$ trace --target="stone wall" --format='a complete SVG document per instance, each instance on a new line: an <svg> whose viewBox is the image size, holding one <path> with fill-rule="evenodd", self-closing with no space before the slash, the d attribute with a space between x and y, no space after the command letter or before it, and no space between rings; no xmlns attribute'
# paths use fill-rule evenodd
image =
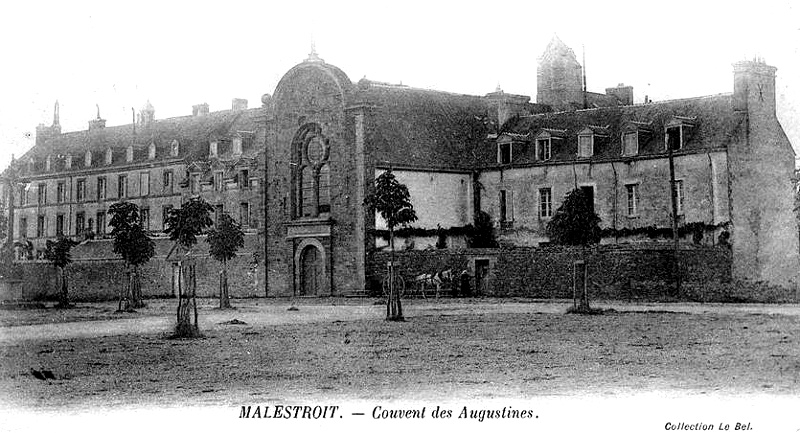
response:
<svg viewBox="0 0 800 433"><path fill-rule="evenodd" d="M126 269L123 261L116 259L113 253L109 254L112 241L93 241L73 248L73 261L66 270L69 287L70 301L96 301L117 299L121 286L126 282ZM256 265L251 251L259 251L257 235L246 235L245 246L236 258L228 262L228 276L230 295L234 297L261 297L265 295L263 258L259 258ZM22 280L21 286L16 290L21 291L21 298L27 300L41 300L56 299L59 290L58 281L58 270L47 261L24 261L15 263L13 277ZM160 238L156 243L156 256L141 268L143 297L164 297L173 296L173 272L172 263L166 261L163 252L168 251L170 242ZM197 272L197 296L209 297L218 295L218 274L221 269L220 263L208 256L206 243L202 237L197 246L198 255Z"/></svg>
<svg viewBox="0 0 800 433"><path fill-rule="evenodd" d="M665 293L653 293L652 285L641 282L673 282L673 251L670 245L603 245L585 249L565 247L407 251L395 252L396 267L408 285L416 276L451 269L456 276L466 268L472 276L472 287L475 288L475 265L477 260L488 260L489 267L485 285L478 289L480 296L517 296L539 298L572 298L572 263L583 258L588 266L591 298L605 299L661 299ZM683 281L690 282L731 281L731 255L729 249L721 247L684 247L679 253L679 263ZM390 256L390 252L377 252L369 272L370 290L380 293L380 285Z"/></svg>

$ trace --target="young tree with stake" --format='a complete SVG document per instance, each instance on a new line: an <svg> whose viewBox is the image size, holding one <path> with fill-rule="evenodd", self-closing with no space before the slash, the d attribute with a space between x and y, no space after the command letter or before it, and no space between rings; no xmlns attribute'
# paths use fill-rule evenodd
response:
<svg viewBox="0 0 800 433"><path fill-rule="evenodd" d="M599 225L601 220L595 212L590 197L577 187L568 193L562 205L556 210L555 214L547 226L547 232L551 243L560 245L583 246L583 269L587 268L585 246L599 243L601 236L601 230ZM583 285L580 296L580 304L577 308L577 312L591 313L586 288L588 281L582 277Z"/></svg>
<svg viewBox="0 0 800 433"><path fill-rule="evenodd" d="M408 225L418 219L412 205L408 188L403 184L398 182L390 169L383 173L375 179L374 190L365 198L364 203L369 209L380 214L386 222L389 233L390 253L390 265L388 270L389 294L387 305L387 320L400 321L404 320L400 298L399 288L394 287L394 227Z"/></svg>
<svg viewBox="0 0 800 433"><path fill-rule="evenodd" d="M211 256L222 264L222 269L220 273L219 289L220 303L220 309L231 308L229 296L227 273L227 265L228 261L236 257L236 251L240 248L244 246L244 234L240 225L231 217L226 212L220 216L216 228L209 232L207 239L210 247L209 251Z"/></svg>
<svg viewBox="0 0 800 433"><path fill-rule="evenodd" d="M66 275L66 268L68 264L72 262L71 255L71 248L78 244L67 237L61 237L56 241L47 240L46 244L45 259L52 262L53 266L59 270L60 284L61 289L60 292L58 307L66 308L70 306L68 295L68 285Z"/></svg>
<svg viewBox="0 0 800 433"><path fill-rule="evenodd" d="M142 299L140 267L151 259L154 254L154 242L140 224L140 210L136 204L128 202L120 202L112 205L108 210L111 217L109 224L112 228L111 235L113 239L113 252L120 255L126 263L128 277L126 283L120 292L118 311L128 311L146 306Z"/></svg>
<svg viewBox="0 0 800 433"><path fill-rule="evenodd" d="M178 263L179 272L178 283L178 297L177 322L174 337L189 338L200 336L197 320L198 316L196 302L196 270L194 260L190 259L185 267L184 257L191 257L192 249L197 242L197 237L213 225L210 215L213 210L212 206L200 197L194 197L184 203L182 207L177 209L171 209L167 217L166 226L166 232L172 241L176 241L176 248L180 247ZM184 291L183 287L184 281L186 286Z"/></svg>

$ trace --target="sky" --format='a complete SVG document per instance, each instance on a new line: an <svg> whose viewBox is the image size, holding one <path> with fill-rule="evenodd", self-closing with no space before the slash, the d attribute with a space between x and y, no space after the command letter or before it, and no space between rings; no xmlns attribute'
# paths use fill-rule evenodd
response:
<svg viewBox="0 0 800 433"><path fill-rule="evenodd" d="M505 92L528 95L535 101L537 58L556 33L581 59L585 53L588 90L598 92L621 83L634 86L635 101L670 99L733 92L732 62L759 57L777 68L778 116L796 150L800 155L800 6L788 1L675 1L654 3L618 1L588 2L476 1L319 1L251 2L79 1L67 2L10 2L2 6L0 23L0 167L6 167L13 154L19 157L34 145L35 125L52 123L54 101L59 100L62 132L84 130L99 110L109 126L131 123L131 107L138 111L149 99L159 118L189 115L193 104L208 103L212 111L229 109L233 98L246 98L250 107L259 106L262 94L271 93L284 73L307 57L313 40L320 58L341 68L354 82L362 78L480 96L501 87Z"/></svg>

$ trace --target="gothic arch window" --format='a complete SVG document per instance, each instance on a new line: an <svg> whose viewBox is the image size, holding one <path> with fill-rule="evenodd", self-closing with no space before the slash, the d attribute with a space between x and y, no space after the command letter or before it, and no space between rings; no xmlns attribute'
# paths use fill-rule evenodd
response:
<svg viewBox="0 0 800 433"><path fill-rule="evenodd" d="M313 123L302 125L296 134L292 144L293 194L293 217L298 218L310 217L315 218L330 212L330 168L329 164L330 140L323 134L320 125Z"/></svg>

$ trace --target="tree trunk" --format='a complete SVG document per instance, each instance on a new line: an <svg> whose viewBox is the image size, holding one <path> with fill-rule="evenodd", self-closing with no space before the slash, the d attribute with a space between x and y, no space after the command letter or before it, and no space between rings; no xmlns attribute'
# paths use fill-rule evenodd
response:
<svg viewBox="0 0 800 433"><path fill-rule="evenodd" d="M131 289L131 308L143 308L146 306L142 299L141 284L141 278L138 266L134 266L132 270Z"/></svg>
<svg viewBox="0 0 800 433"><path fill-rule="evenodd" d="M66 279L65 268L59 268L60 278L61 287L60 288L59 306L64 307L69 306L68 291L68 287Z"/></svg>
<svg viewBox="0 0 800 433"><path fill-rule="evenodd" d="M179 303L177 313L177 322L174 336L178 338L194 338L200 336L197 320L197 312L195 292L194 264L190 264L184 267L182 262L179 262L180 272L178 286L178 292ZM185 290L181 287L184 286Z"/></svg>
<svg viewBox="0 0 800 433"><path fill-rule="evenodd" d="M222 262L223 268L220 274L219 288L220 292L220 309L227 309L231 308L229 296L227 274L227 262L226 260Z"/></svg>
<svg viewBox="0 0 800 433"><path fill-rule="evenodd" d="M386 320L393 321L404 321L404 320L400 298L399 288L395 286L395 279L394 246L393 227L389 227L390 243L390 265L388 274L389 282L389 294L387 302L387 316Z"/></svg>

